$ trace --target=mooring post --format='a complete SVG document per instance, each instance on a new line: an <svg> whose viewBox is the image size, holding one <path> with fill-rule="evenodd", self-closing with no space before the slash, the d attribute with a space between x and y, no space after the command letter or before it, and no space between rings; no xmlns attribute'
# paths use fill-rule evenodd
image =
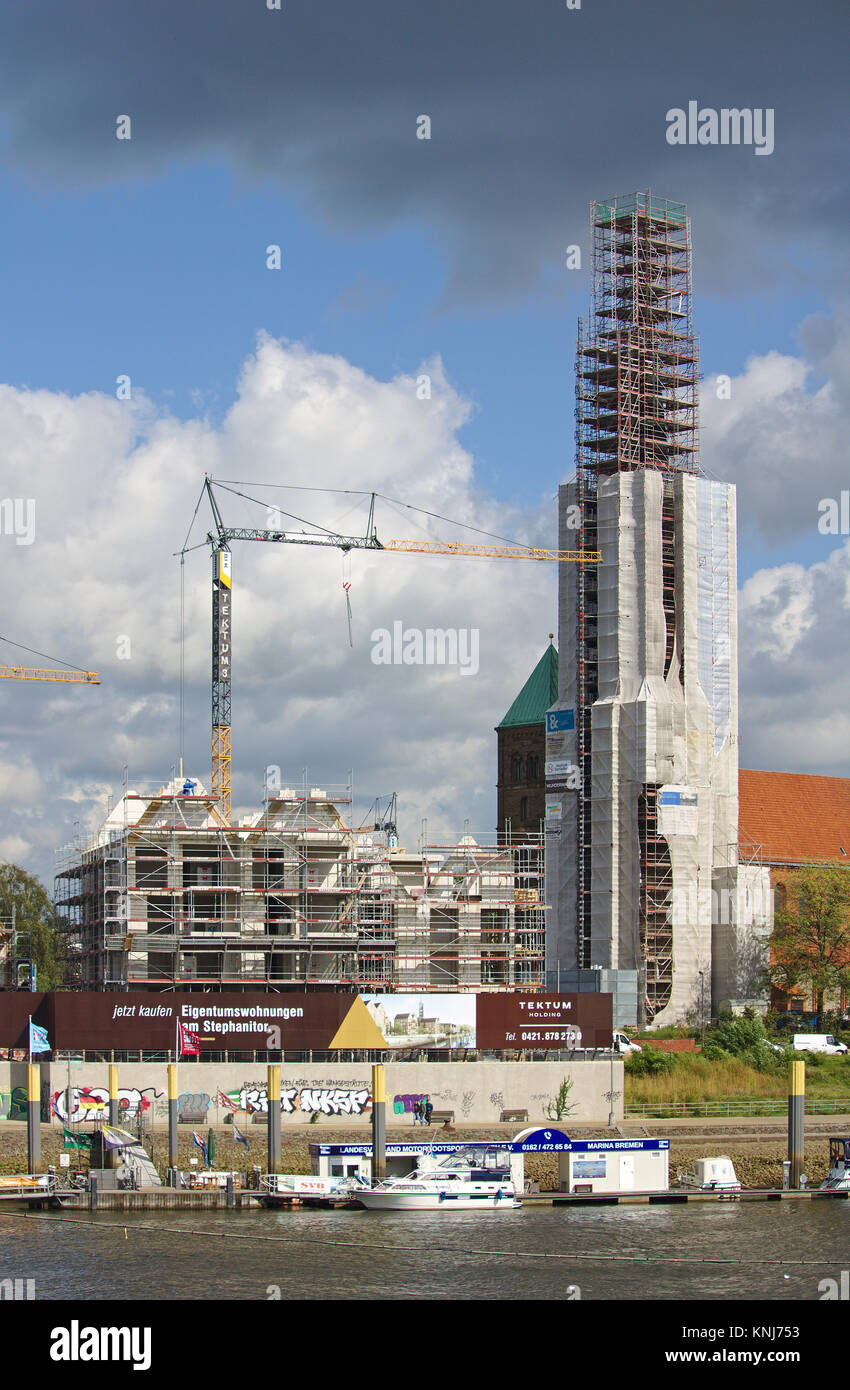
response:
<svg viewBox="0 0 850 1390"><path fill-rule="evenodd" d="M119 1119L118 1086L118 1066L110 1062L108 1070L109 1112L109 1122L111 1126L117 1127Z"/></svg>
<svg viewBox="0 0 850 1390"><path fill-rule="evenodd" d="M268 1128L268 1170L270 1174L279 1172L281 1163L281 1067L276 1064L269 1064L267 1070Z"/></svg>
<svg viewBox="0 0 850 1390"><path fill-rule="evenodd" d="M41 1160L41 1098L40 1065L29 1062L27 1068L27 1131L29 1172L33 1174L37 1173Z"/></svg>
<svg viewBox="0 0 850 1390"><path fill-rule="evenodd" d="M89 1182L89 1206L90 1210L96 1210L98 1207L98 1181L96 1176L91 1176Z"/></svg>
<svg viewBox="0 0 850 1390"><path fill-rule="evenodd" d="M231 1173L227 1175L226 1184L226 1204L229 1209L235 1207L235 1192L234 1175Z"/></svg>
<svg viewBox="0 0 850 1390"><path fill-rule="evenodd" d="M805 1063L803 1059L789 1061L788 1123L788 1159L790 1164L789 1185L791 1189L800 1190L804 1158L805 1134Z"/></svg>
<svg viewBox="0 0 850 1390"><path fill-rule="evenodd" d="M386 1142L385 1071L383 1065L375 1064L372 1068L372 1181L373 1185L384 1180L386 1173Z"/></svg>
<svg viewBox="0 0 850 1390"><path fill-rule="evenodd" d="M176 1171L178 1165L178 1068L176 1063L168 1063L167 1068L168 1119L168 1167Z"/></svg>

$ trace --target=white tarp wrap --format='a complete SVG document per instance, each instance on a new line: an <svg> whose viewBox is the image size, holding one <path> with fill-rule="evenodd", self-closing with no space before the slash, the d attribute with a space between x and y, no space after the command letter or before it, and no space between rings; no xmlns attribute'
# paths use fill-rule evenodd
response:
<svg viewBox="0 0 850 1390"><path fill-rule="evenodd" d="M698 618L698 675L712 714L714 728L713 739L714 753L718 753L729 731L731 712L731 658L729 546L729 487L723 483L701 478L696 480Z"/></svg>
<svg viewBox="0 0 850 1390"><path fill-rule="evenodd" d="M669 1002L654 1019L658 1025L676 1022L697 1005L703 971L707 1002L710 971L713 999L741 984L742 961L757 958L751 939L743 948L740 923L765 919L754 903L757 873L739 874L737 863L737 637L734 487L681 473L673 479L676 631L671 662L665 677L667 631L662 544L663 477L658 470L646 469L598 480L599 583L598 594L598 631L598 697L592 710L591 833L591 965L624 971L640 969L639 917L642 879L638 808L643 792L657 798L658 828L669 853L667 900L672 931L672 966L660 965L672 976ZM559 834L547 836L547 895L552 908L547 925L547 966L569 968L576 964L577 795L561 793L564 809ZM560 708L575 708L577 611L575 567L562 564L559 589ZM563 516L576 497L573 485L560 489L561 546L571 548ZM735 930L716 919L726 901L735 903Z"/></svg>

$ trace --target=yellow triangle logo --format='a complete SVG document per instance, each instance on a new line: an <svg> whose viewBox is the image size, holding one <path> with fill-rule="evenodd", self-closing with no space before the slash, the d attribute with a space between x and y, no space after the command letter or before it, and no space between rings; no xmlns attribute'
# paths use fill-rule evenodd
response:
<svg viewBox="0 0 850 1390"><path fill-rule="evenodd" d="M375 1049L386 1050L388 1044L361 997L357 996L329 1045L329 1049Z"/></svg>

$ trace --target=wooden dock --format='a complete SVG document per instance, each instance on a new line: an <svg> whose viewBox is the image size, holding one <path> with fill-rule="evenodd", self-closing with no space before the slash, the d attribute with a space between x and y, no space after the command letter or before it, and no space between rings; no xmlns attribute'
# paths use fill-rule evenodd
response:
<svg viewBox="0 0 850 1390"><path fill-rule="evenodd" d="M523 1205L544 1206L683 1205L689 1203L702 1203L828 1199L850 1199L850 1190L816 1189L807 1190L769 1189L746 1189L736 1192L689 1190L676 1189L660 1192L569 1193L552 1192L522 1195Z"/></svg>
<svg viewBox="0 0 850 1390"><path fill-rule="evenodd" d="M54 1188L50 1186L39 1186L30 1179L17 1184L6 1178L0 1188L0 1211L5 1207L39 1209L46 1206L56 1206L57 1202Z"/></svg>
<svg viewBox="0 0 850 1390"><path fill-rule="evenodd" d="M259 1193L238 1191L234 1194L232 1206L228 1208L227 1193L224 1189L200 1190L150 1187L132 1190L97 1190L96 1207L92 1207L90 1193L84 1190L77 1192L59 1192L58 1203L63 1209L134 1212L156 1210L245 1209L259 1206Z"/></svg>

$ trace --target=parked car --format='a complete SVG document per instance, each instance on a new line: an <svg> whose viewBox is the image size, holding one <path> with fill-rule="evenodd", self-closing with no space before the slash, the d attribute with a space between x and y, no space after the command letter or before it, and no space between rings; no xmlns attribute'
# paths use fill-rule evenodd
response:
<svg viewBox="0 0 850 1390"><path fill-rule="evenodd" d="M848 1052L848 1047L843 1043L837 1041L832 1034L794 1034L792 1041L793 1050L798 1052L807 1051L822 1053L831 1055L844 1054Z"/></svg>

